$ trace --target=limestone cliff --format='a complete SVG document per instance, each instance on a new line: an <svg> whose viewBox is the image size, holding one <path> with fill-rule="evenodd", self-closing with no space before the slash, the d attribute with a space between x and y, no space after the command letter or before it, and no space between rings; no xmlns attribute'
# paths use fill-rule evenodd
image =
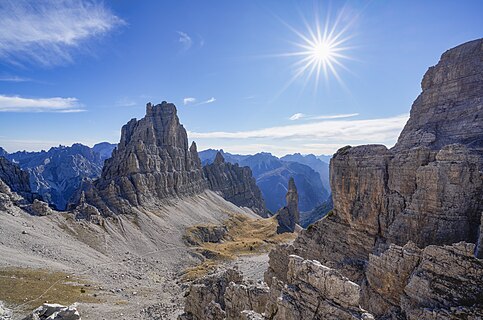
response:
<svg viewBox="0 0 483 320"><path fill-rule="evenodd" d="M264 313L250 312L253 319L298 319L310 317L321 318L372 318L356 308L360 305L379 319L481 319L483 312L483 266L481 241L483 201L483 38L463 44L444 53L436 66L430 68L422 80L422 92L412 106L410 118L393 149L378 145L341 148L333 157L330 164L334 208L331 213L302 232L292 245L279 246L270 253L269 267L264 277L271 290ZM323 275L333 269L342 274L330 280ZM340 289L333 289L327 294L322 294L328 285L337 284ZM310 266L311 271L297 274L295 266L304 266L303 271ZM357 284L346 283L344 277ZM317 299L311 298L315 289ZM317 292L319 281L323 284Z"/></svg>
<svg viewBox="0 0 483 320"><path fill-rule="evenodd" d="M425 307L439 308L443 311L432 318L454 316L459 308L470 308L463 313L467 315L480 311L483 281L481 262L475 255L481 257L481 248L475 246L478 242L483 204L482 162L483 110L483 39L458 46L444 53L440 62L425 74L422 85L423 91L413 104L410 118L397 143L392 149L377 145L341 148L334 156L330 164L334 209L332 213L303 232L291 246L282 247L272 252L267 276L283 277L288 269L288 254L296 254L308 259L315 259L327 266L339 269L345 276L359 283L368 283L363 295L364 307L376 315L386 316L398 313L410 319L425 318ZM408 299L410 279L417 279L421 256L429 252L441 253L430 263L447 266L448 274L440 289L453 288L451 294L460 298L442 300L439 290L435 290L438 280L433 272L418 282L430 297L418 300L416 293ZM463 269L456 266L463 263L475 272L468 281L461 280L466 276ZM394 254L394 245L403 246L410 241L415 243L400 254ZM462 250L447 246L461 241L466 249ZM382 252L383 261L376 259ZM392 278L395 274L400 277L397 281Z"/></svg>
<svg viewBox="0 0 483 320"><path fill-rule="evenodd" d="M249 167L241 167L237 164L225 162L223 155L218 152L213 163L204 166L203 170L210 189L221 194L224 199L233 203L238 206L251 208L254 212L263 217L267 217L267 213L260 189L257 187L256 182Z"/></svg>
<svg viewBox="0 0 483 320"><path fill-rule="evenodd" d="M83 187L85 194L85 202L99 209L102 215L107 215L131 212L133 207L157 205L161 199L198 194L207 188L196 146L194 142L189 147L186 131L179 121L175 104L165 102L157 105L147 104L145 117L139 120L133 119L122 127L120 142L110 158L106 160L100 178L91 185Z"/></svg>

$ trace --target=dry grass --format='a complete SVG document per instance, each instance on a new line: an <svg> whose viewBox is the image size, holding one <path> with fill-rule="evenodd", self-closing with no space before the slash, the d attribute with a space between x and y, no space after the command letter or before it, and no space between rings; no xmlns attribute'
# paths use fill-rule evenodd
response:
<svg viewBox="0 0 483 320"><path fill-rule="evenodd" d="M58 272L52 272L40 269L12 268L0 269L0 299L11 306L22 306L21 310L31 310L41 305L46 301L67 305L77 302L99 303L100 301L92 296L92 291L89 287L85 287L86 283L80 279L73 278L64 273Z"/></svg>
<svg viewBox="0 0 483 320"><path fill-rule="evenodd" d="M277 221L274 217L265 219L261 218L255 219L239 214L230 214L230 218L223 223L227 227L228 231L220 242L216 243L208 242L203 242L194 249L208 259L194 267L185 270L183 277L186 280L192 280L205 275L216 268L216 265L221 261L231 260L242 255L260 254L268 252L277 244L291 241L296 238L296 233L291 233L277 234L276 230L278 225ZM187 237L191 237L190 231L197 228L189 228L187 231Z"/></svg>

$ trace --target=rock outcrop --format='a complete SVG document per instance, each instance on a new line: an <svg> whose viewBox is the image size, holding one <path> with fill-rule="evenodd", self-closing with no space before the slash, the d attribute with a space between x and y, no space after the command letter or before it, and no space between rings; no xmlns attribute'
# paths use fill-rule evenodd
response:
<svg viewBox="0 0 483 320"><path fill-rule="evenodd" d="M300 216L298 206L298 195L296 186L293 178L289 178L288 189L286 196L286 206L277 211L276 215L278 223L277 233L291 232L295 231L296 227L300 222Z"/></svg>
<svg viewBox="0 0 483 320"><path fill-rule="evenodd" d="M481 319L483 312L483 266L481 242L483 203L483 38L459 46L444 53L440 62L425 74L422 85L423 91L413 104L410 118L397 143L392 149L377 145L340 148L331 161L331 185L334 209L322 219L301 232L293 244L280 246L270 253L269 268L264 276L271 293L279 299L269 298L264 314L253 311L250 315L278 319L313 318L314 313L323 315L317 318L372 317L355 308L360 305L379 319ZM337 275L330 283L338 283L343 290L335 289L326 291L327 275L332 268ZM274 313L270 306L274 300ZM343 305L341 313L336 309Z"/></svg>
<svg viewBox="0 0 483 320"><path fill-rule="evenodd" d="M213 163L204 166L203 170L210 189L221 194L224 199L233 203L238 206L251 208L254 212L263 217L268 217L267 213L260 189L257 187L256 182L249 167L241 167L237 164L233 164L225 161L222 154L218 152Z"/></svg>
<svg viewBox="0 0 483 320"><path fill-rule="evenodd" d="M179 121L175 105L165 102L157 105L147 104L145 117L139 120L133 119L123 126L121 133L121 139L111 158L106 160L102 171L101 177L92 184L83 187L85 202L98 208L102 215L108 215L124 213L131 213L133 207L158 205L162 199L198 194L207 188L196 146L194 142L189 147L186 131Z"/></svg>
<svg viewBox="0 0 483 320"><path fill-rule="evenodd" d="M11 191L15 192L24 197L31 200L31 190L29 182L29 176L28 172L21 170L17 164L11 162L4 157L0 157L0 179L8 186Z"/></svg>
<svg viewBox="0 0 483 320"><path fill-rule="evenodd" d="M471 243L477 242L483 209L483 192L481 139L483 135L483 65L481 61L483 54L483 40L479 39L457 47L443 54L440 63L428 71L423 80L423 91L414 103L409 121L394 148L388 150L385 146L375 145L342 148L333 157L331 163L331 179L334 207L333 213L315 224L295 241L294 246L303 257L318 260L329 266L340 268L347 277L361 282L369 254L383 252L391 243L403 246L410 240L421 248L430 245L444 245L464 241Z"/></svg>
<svg viewBox="0 0 483 320"><path fill-rule="evenodd" d="M34 310L32 314L22 320L80 320L81 316L77 310L75 304L67 307L62 305L56 304L50 304L46 303Z"/></svg>

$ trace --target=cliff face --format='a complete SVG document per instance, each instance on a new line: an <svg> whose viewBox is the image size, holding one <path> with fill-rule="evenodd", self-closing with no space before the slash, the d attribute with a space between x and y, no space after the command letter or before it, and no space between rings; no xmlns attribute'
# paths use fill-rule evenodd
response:
<svg viewBox="0 0 483 320"><path fill-rule="evenodd" d="M19 166L11 162L4 157L0 157L0 178L12 191L22 195L29 195L31 192L29 181L29 176L28 172L21 170Z"/></svg>
<svg viewBox="0 0 483 320"><path fill-rule="evenodd" d="M201 192L207 188L195 142L189 147L186 131L179 121L174 104L164 102L154 106L149 103L146 108L146 116L139 120L133 119L122 127L120 142L110 158L106 160L102 172L101 177L90 186L84 186L85 196L85 202L98 208L105 215L131 212L132 207L156 205L159 200L179 196L193 195Z"/></svg>
<svg viewBox="0 0 483 320"><path fill-rule="evenodd" d="M292 245L279 246L270 253L269 267L264 277L271 291L266 305L265 315L270 315L270 305L278 306L275 319L301 319L300 309L312 300L307 293L317 287L323 276L304 276L305 283L294 283L294 267L299 260L298 265L314 265L310 260L319 260L326 274L327 269L335 269L350 280L361 285L360 289L343 281L338 282L344 287L348 284L354 291L354 295L349 295L350 289L342 290L329 299L332 303L326 305L323 300L318 300L315 311L325 317L342 318L347 311L354 318L372 318L369 314L359 313L351 306L361 306L377 318L388 319L479 319L483 313L483 262L482 258L483 170L482 139L483 135L483 38L459 46L444 53L440 62L425 74L422 85L423 91L413 104L410 118L394 148L377 145L341 148L334 156L330 165L334 208L331 213L302 232ZM353 296L351 303L342 305L333 299L344 299ZM340 306L342 310L332 310L333 305ZM355 292L361 293L358 302ZM303 259L295 259L292 255L298 255ZM319 292L318 297L328 298ZM266 319L259 314L257 319Z"/></svg>
<svg viewBox="0 0 483 320"><path fill-rule="evenodd" d="M267 217L267 213L260 189L257 187L256 182L249 167L241 167L236 164L232 164L225 161L222 154L218 152L213 163L205 166L203 168L204 173L209 185L210 189L216 192L220 192L224 199L233 203L238 206L251 208L254 212L263 217Z"/></svg>

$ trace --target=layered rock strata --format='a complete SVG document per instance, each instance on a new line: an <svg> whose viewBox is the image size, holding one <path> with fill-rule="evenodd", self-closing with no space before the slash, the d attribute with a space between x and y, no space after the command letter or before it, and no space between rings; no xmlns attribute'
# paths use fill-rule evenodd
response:
<svg viewBox="0 0 483 320"><path fill-rule="evenodd" d="M283 320L316 319L337 319L341 320L364 319L374 319L372 316L359 307L360 301L360 286L343 276L336 270L321 265L318 261L306 260L298 256L292 255L288 259L288 268L285 283L274 277L269 289L265 284L255 284L244 281L239 274L232 270L227 270L201 279L191 285L186 300L185 313L179 319L214 319L219 320L260 319Z"/></svg>
<svg viewBox="0 0 483 320"><path fill-rule="evenodd" d="M483 134L483 59L483 40L479 39L457 47L443 54L440 63L428 71L423 80L423 91L413 104L410 118L395 147L391 149L378 145L341 148L331 160L331 182L334 205L333 212L303 232L291 246L280 247L270 254L270 265L266 278L274 275L283 279L288 269L288 255L297 254L309 259L315 259L330 267L339 269L345 276L359 283L369 282L368 290L364 290L365 307L371 312L385 316L399 314L404 318L430 317L422 311L426 308L440 308L442 313L455 315L456 309L469 308L464 314L478 313L480 306L474 297L481 297L481 290L468 294L468 288L483 287L483 278L472 275L470 281L463 281L465 273L455 269L464 262L476 275L481 275L481 255L481 217L483 210L482 140ZM440 264L448 266L450 273L445 279L445 286L460 296L459 301L467 300L467 304L449 299L436 301L445 294L431 288L439 283L435 275L425 277L426 289L431 291L431 299L419 299L414 292L412 298L404 299L416 274L423 272L418 266L422 258L419 250L426 247L423 252L438 251L442 256L433 258ZM446 246L461 241L466 241L464 253ZM410 241L414 243L396 255L394 245L403 246ZM389 269L372 275L379 262ZM384 263L374 258L382 253ZM378 292L379 299L374 300L374 292ZM396 281L394 275L400 278Z"/></svg>
<svg viewBox="0 0 483 320"><path fill-rule="evenodd" d="M233 203L238 206L251 208L254 212L263 217L268 217L267 212L261 192L257 185L255 180L249 167L241 167L237 164L233 164L225 161L222 154L218 152L212 164L204 165L203 170L210 189L221 194L224 199Z"/></svg>
<svg viewBox="0 0 483 320"><path fill-rule="evenodd" d="M291 232L295 231L296 227L300 222L300 216L298 206L298 200L299 200L296 186L293 178L289 178L288 189L286 196L286 206L277 211L276 215L278 223L277 233Z"/></svg>
<svg viewBox="0 0 483 320"><path fill-rule="evenodd" d="M99 209L101 215L108 215L132 212L132 207L155 206L163 199L198 194L207 188L196 146L194 142L189 147L186 131L179 121L175 105L166 102L157 105L147 104L145 117L139 120L133 119L122 127L120 142L110 158L106 160L100 178L91 185L84 186L85 202Z"/></svg>
<svg viewBox="0 0 483 320"><path fill-rule="evenodd" d="M271 293L279 288L276 294L280 299L268 299L276 302L278 312L273 316L268 306L263 315L252 310L251 316L284 319L315 317L302 313L307 309L313 311L314 299L307 293L318 287L316 277L305 277L311 285L299 283L300 277L294 276L294 267L315 260L314 265L335 270L355 283L362 284L359 303L378 319L481 319L483 315L483 266L481 240L483 201L483 38L456 47L443 54L439 63L427 71L422 83L422 92L412 106L410 119L392 150L380 145L341 148L334 156L330 165L334 208L331 213L302 232L292 245L281 245L270 253L269 267L265 275ZM340 315L332 317L333 307L342 305L338 300L348 297L346 290L329 297L329 305L317 301L316 314L322 313L324 318L344 318ZM328 298L319 291L316 297ZM293 258L294 254L304 258Z"/></svg>

